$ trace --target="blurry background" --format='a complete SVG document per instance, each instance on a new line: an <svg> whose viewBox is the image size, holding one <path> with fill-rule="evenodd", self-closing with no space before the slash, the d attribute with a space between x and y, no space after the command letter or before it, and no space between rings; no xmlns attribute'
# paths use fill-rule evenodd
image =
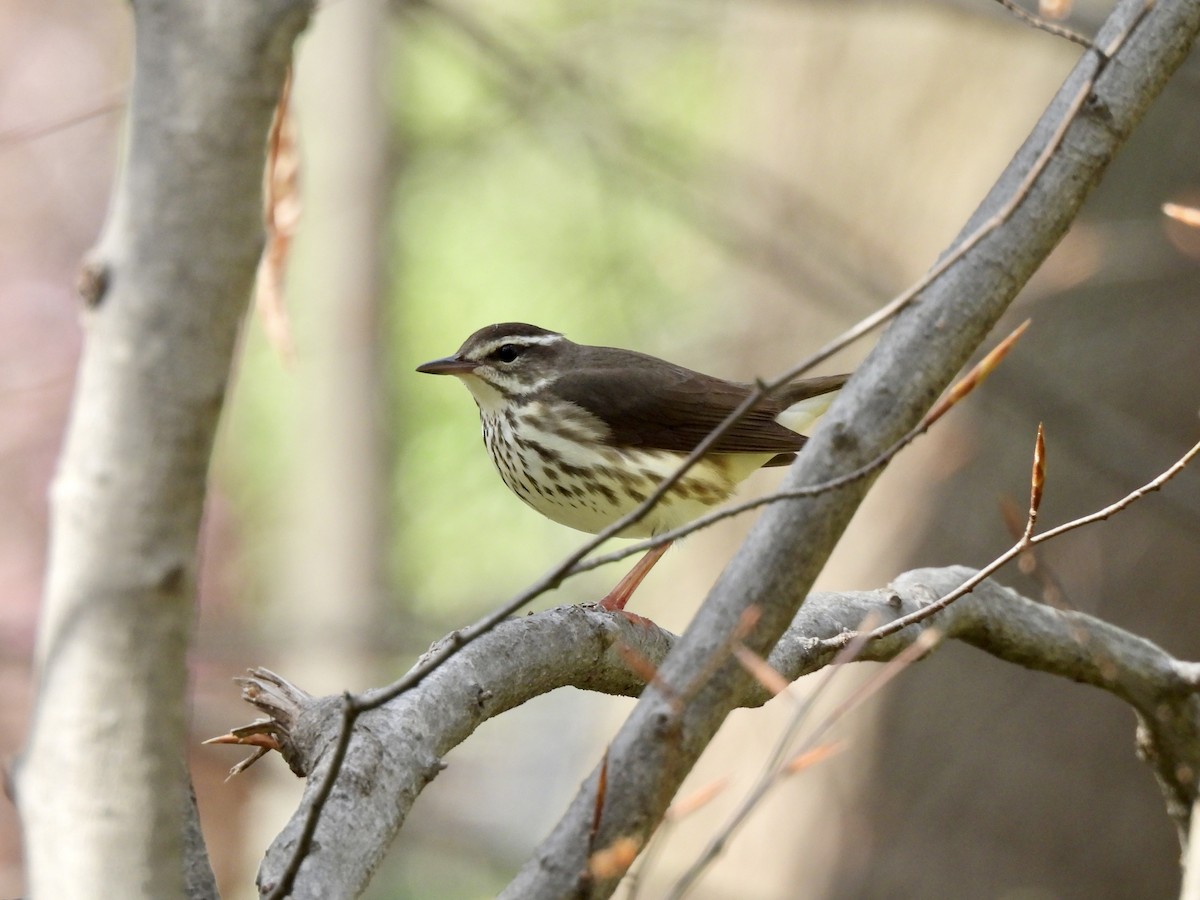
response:
<svg viewBox="0 0 1200 900"><path fill-rule="evenodd" d="M585 342L635 347L726 378L773 375L914 280L943 249L1023 138L1081 51L1065 41L1023 27L987 0L901 4L691 0L550 3L335 0L321 7L301 44L296 86L304 168L304 224L291 258L289 301L297 351L289 358L272 348L253 317L214 469L194 667L196 741L253 717L229 679L251 665L269 665L316 694L365 687L398 677L431 641L501 602L568 553L582 537L529 512L501 485L481 444L475 407L460 384L415 375L417 363L452 352L475 328L497 321L531 321ZM847 751L776 791L693 895L707 898L1163 896L1175 891L1177 847L1151 775L1133 756L1133 716L1111 698L946 647L840 728ZM1034 426L1047 421L1050 482L1042 520L1051 524L1108 502L1158 473L1195 439L1200 373L1200 247L1197 235L1162 219L1161 202L1198 200L1196 64L1177 76L1062 246L1016 304L1010 322L1032 315L1035 326L999 374L883 476L824 577L824 588L874 588L912 565L984 564L1009 543L1002 498L1024 505ZM0 10L0 751L10 760L24 741L31 647L45 556L46 500L81 336L72 286L80 259L98 233L117 160L132 37L125 6L10 0ZM368 895L377 898L475 898L495 894L553 822L632 702L560 691L486 725L424 794ZM1002 579L1033 595L1095 613L1195 659L1200 478L1192 471L1124 515L1048 546L1032 578L1008 570ZM223 784L233 751L199 747L192 757L206 830L225 897L251 897L255 862L298 798L301 784L274 758ZM713 804L675 829L641 887L652 898L694 857L755 774L788 712L785 706L735 714L691 781L693 789L727 775L732 784ZM740 519L689 539L666 557L633 602L666 628L682 630L748 525ZM0 802L0 897L21 893L20 845L12 805ZM596 600L622 574L617 566L572 581L541 605ZM1068 23L1090 34L1109 4L1076 2ZM867 350L861 346L825 368L848 371ZM779 473L762 473L747 488L766 491Z"/></svg>

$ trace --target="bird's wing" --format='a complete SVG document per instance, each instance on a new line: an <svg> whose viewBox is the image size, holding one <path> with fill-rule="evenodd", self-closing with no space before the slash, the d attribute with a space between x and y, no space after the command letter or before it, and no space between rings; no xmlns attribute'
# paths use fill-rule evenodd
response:
<svg viewBox="0 0 1200 900"><path fill-rule="evenodd" d="M626 351L627 359L616 358L610 349L599 365L588 365L597 361L584 357L584 367L558 377L552 388L555 394L584 408L606 424L610 432L610 442L617 445L688 453L750 395L751 386L721 380L648 356ZM740 419L713 447L713 453L782 453L798 450L807 439L774 421L784 405L770 397ZM833 390L841 385L832 381L823 391Z"/></svg>

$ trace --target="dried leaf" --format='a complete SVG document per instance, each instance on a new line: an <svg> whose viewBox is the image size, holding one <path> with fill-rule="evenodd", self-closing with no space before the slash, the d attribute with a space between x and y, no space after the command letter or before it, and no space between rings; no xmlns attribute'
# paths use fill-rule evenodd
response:
<svg viewBox="0 0 1200 900"><path fill-rule="evenodd" d="M921 424L922 428L929 427L984 381L1006 356L1031 323L1031 320L1027 319L994 348L961 379L953 385L943 398L927 413Z"/></svg>
<svg viewBox="0 0 1200 900"><path fill-rule="evenodd" d="M761 617L762 611L760 607L755 604L750 604L740 615L738 623L733 632L734 639L740 641L745 639L754 629Z"/></svg>
<svg viewBox="0 0 1200 900"><path fill-rule="evenodd" d="M657 678L657 669L653 663L635 649L624 643L617 643L615 649L632 671L642 680L648 684L654 683Z"/></svg>
<svg viewBox="0 0 1200 900"><path fill-rule="evenodd" d="M268 750L280 750L281 746L275 737L265 734L255 734L240 736L231 733L207 739L201 743L205 745L227 744L262 747Z"/></svg>
<svg viewBox="0 0 1200 900"><path fill-rule="evenodd" d="M1164 203L1162 206L1163 213L1169 217L1192 227L1200 228L1200 208L1174 203Z"/></svg>
<svg viewBox="0 0 1200 900"><path fill-rule="evenodd" d="M1060 20L1064 19L1070 14L1072 6L1072 0L1039 0L1039 11L1042 16L1049 19Z"/></svg>
<svg viewBox="0 0 1200 900"><path fill-rule="evenodd" d="M665 820L673 822L678 821L690 815L709 803L723 792L728 785L728 777L721 777L711 782L672 804L668 809L665 815Z"/></svg>
<svg viewBox="0 0 1200 900"><path fill-rule="evenodd" d="M821 745L799 754L791 759L784 767L784 771L790 774L796 773L813 766L841 752L845 747L844 742L834 742Z"/></svg>
<svg viewBox="0 0 1200 900"><path fill-rule="evenodd" d="M591 847L600 826L607 790L608 760L608 749L606 748L600 765L596 793L594 800L593 813L589 836L589 848Z"/></svg>
<svg viewBox="0 0 1200 900"><path fill-rule="evenodd" d="M264 216L266 231L266 242L256 275L255 304L270 342L284 360L290 362L294 357L294 347L284 294L286 272L292 241L301 218L300 173L301 166L297 130L290 102L292 77L289 69L276 107L268 137L268 148L264 185Z"/></svg>
<svg viewBox="0 0 1200 900"><path fill-rule="evenodd" d="M1014 540L1020 537L1023 532L1025 523L1019 504L1007 495L1002 495L998 501L1001 518L1006 530Z"/></svg>
<svg viewBox="0 0 1200 900"><path fill-rule="evenodd" d="M631 837L619 837L610 846L592 854L588 861L588 872L594 879L607 880L619 877L624 874L635 861L640 848L639 842Z"/></svg>
<svg viewBox="0 0 1200 900"><path fill-rule="evenodd" d="M747 672L758 681L760 685L775 697L788 689L789 681L760 656L752 651L744 645L739 643L732 648L734 656Z"/></svg>

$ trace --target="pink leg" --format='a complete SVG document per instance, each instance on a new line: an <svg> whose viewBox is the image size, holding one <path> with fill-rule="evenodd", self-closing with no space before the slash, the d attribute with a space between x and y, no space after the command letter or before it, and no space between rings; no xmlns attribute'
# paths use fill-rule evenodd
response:
<svg viewBox="0 0 1200 900"><path fill-rule="evenodd" d="M626 604L634 592L650 571L671 545L670 541L647 552L606 597L599 602L599 607L606 610L615 611L623 611Z"/></svg>

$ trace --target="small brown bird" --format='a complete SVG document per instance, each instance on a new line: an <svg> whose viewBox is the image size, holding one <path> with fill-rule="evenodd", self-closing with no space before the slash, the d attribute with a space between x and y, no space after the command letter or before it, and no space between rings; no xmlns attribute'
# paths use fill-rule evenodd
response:
<svg viewBox="0 0 1200 900"><path fill-rule="evenodd" d="M713 377L635 351L577 344L555 332L520 322L487 326L471 335L454 355L419 365L417 372L454 375L466 385L479 407L485 444L505 484L527 504L554 521L590 533L597 533L640 505L716 426L746 399L754 387ZM739 483L760 467L789 464L807 439L800 431L809 427L828 407L847 375L804 379L780 387L737 421L640 521L620 532L620 537L641 538L657 535L685 524L728 498ZM620 610L669 544L650 551L599 605L607 609Z"/></svg>

